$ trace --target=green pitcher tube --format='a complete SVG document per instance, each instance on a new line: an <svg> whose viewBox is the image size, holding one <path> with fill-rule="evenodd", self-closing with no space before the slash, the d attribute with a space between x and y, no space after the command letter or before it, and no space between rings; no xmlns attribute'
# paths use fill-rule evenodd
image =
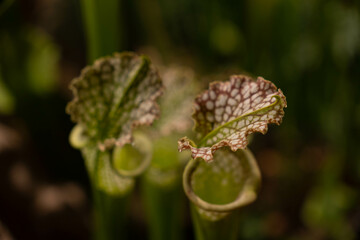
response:
<svg viewBox="0 0 360 240"><path fill-rule="evenodd" d="M192 219L195 230L196 239L237 239L239 223L239 209L255 200L260 183L260 173L255 159L249 149L244 150L239 150L235 153L228 150L220 150L214 156L214 160L211 164L192 159L187 166L184 173L183 180L184 190L191 202L191 211Z"/></svg>

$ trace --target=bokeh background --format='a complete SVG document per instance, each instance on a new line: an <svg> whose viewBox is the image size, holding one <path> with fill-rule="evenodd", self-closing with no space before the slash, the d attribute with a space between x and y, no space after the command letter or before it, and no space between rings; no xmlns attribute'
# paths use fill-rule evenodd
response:
<svg viewBox="0 0 360 240"><path fill-rule="evenodd" d="M191 68L203 86L214 80L226 80L230 74L244 73L254 76L261 76L274 82L286 94L288 105L281 127L270 127L267 135L256 134L250 146L257 158L263 177L262 187L257 201L241 210L240 237L244 239L360 239L360 26L360 2L356 0L182 0L121 0L116 25L119 31L119 51L130 50L148 54L156 62L165 66L174 64ZM68 135L73 125L64 109L71 96L68 84L88 62L85 27L83 23L81 4L78 0L0 0L0 239L90 239L92 230L90 186L80 152L71 148L68 142ZM134 194L127 225L132 239L146 239L147 229L140 197ZM192 239L191 223L188 217L184 222L185 239ZM101 26L105 35L112 26Z"/></svg>

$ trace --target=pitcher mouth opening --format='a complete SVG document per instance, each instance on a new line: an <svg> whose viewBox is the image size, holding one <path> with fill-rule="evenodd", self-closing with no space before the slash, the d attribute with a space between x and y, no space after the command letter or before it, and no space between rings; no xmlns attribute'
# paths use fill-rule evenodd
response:
<svg viewBox="0 0 360 240"><path fill-rule="evenodd" d="M131 178L136 177L140 175L147 169L151 162L152 156L152 144L146 135L138 132L134 132L133 136L134 140L134 144L127 144L119 148L115 148L112 155L111 162L112 167L114 172L122 177L127 177Z"/></svg>
<svg viewBox="0 0 360 240"><path fill-rule="evenodd" d="M187 165L184 172L183 177L183 184L184 190L186 194L192 203L199 208L206 211L219 212L229 212L235 210L252 202L256 199L261 179L260 172L255 159L253 155L250 150L246 149L245 150L241 150L231 154L236 154L240 163L245 166L246 176L241 181L239 191L234 200L224 203L219 204L215 203L211 203L211 200L206 201L206 196L199 196L194 188L194 180L193 182L194 175L199 168L202 160L196 159L191 159ZM218 191L215 188L214 191Z"/></svg>

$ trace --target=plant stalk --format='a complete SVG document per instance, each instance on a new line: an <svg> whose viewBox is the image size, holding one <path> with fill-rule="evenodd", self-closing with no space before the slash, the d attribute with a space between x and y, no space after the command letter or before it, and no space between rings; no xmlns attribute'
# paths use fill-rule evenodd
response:
<svg viewBox="0 0 360 240"><path fill-rule="evenodd" d="M120 14L121 0L81 0L82 12L86 33L87 54L88 54L87 58L89 63L93 62L96 59L103 56L112 54L113 52L118 51L121 45L121 28L122 30L121 22L119 18Z"/></svg>
<svg viewBox="0 0 360 240"><path fill-rule="evenodd" d="M129 194L122 196L114 196L107 194L107 193L97 189L93 189L94 202L95 228L95 239L99 240L102 239L122 239L126 238L125 226L126 224L125 220L126 218L126 209L129 204L130 195Z"/></svg>
<svg viewBox="0 0 360 240"><path fill-rule="evenodd" d="M182 234L182 215L184 204L184 198L181 187L180 180L171 186L167 187L163 187L155 183L147 180L145 176L142 180L142 191L149 227L149 240L179 240L183 239Z"/></svg>
<svg viewBox="0 0 360 240"><path fill-rule="evenodd" d="M134 185L134 180L131 178L122 178L115 173L110 160L113 154L109 151L102 152L95 147L97 146L93 146L83 149L83 155L91 182L94 205L95 229L94 239L100 240L115 239L124 239L126 235L124 235L126 211L129 201L129 197Z"/></svg>
<svg viewBox="0 0 360 240"><path fill-rule="evenodd" d="M124 239L124 225L126 213L126 207L128 206L130 190L133 184L128 183L134 180L127 180L123 181L128 189L124 192L118 191L116 184L121 184L121 179L112 172L110 160L111 156L110 152L100 152L95 145L93 150L84 150L83 154L91 180L94 204L96 231L94 238L99 240L116 239ZM116 51L119 51L121 31L121 23L118 18L120 16L120 0L82 0L81 4L83 19L85 27L87 50L87 58L89 63L100 57L111 54ZM102 177L107 178L107 182L105 181ZM115 178L119 181L112 182Z"/></svg>
<svg viewBox="0 0 360 240"><path fill-rule="evenodd" d="M182 231L183 233L183 211L185 208L185 197L182 190L181 183L181 175L182 169L181 156L176 150L173 140L175 136L169 136L165 137L162 137L154 141L152 162L149 168L142 178L141 183L142 194L149 226L149 240L179 240L183 239Z"/></svg>
<svg viewBox="0 0 360 240"><path fill-rule="evenodd" d="M217 220L211 220L205 217L197 211L197 207L191 204L191 214L194 228L195 232L195 236L197 240L216 240L220 239L227 240L234 240L238 239L239 227L239 216L238 211L234 211L221 218ZM206 214L212 215L212 214L216 215L216 213L207 211L203 213Z"/></svg>

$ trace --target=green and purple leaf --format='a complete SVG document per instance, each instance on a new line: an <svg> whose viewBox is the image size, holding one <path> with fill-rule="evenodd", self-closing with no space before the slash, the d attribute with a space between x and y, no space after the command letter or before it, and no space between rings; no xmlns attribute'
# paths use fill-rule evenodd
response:
<svg viewBox="0 0 360 240"><path fill-rule="evenodd" d="M156 99L163 93L163 85L158 73L146 56L139 56L133 53L127 52L124 53L115 53L113 56L105 57L95 61L94 64L83 69L80 77L74 79L70 87L74 95L74 99L69 103L66 110L71 116L72 120L79 123L90 140L96 143L101 151L115 147L116 146L120 147L132 141L132 129L141 125L151 125L155 119L159 116L159 108Z"/></svg>
<svg viewBox="0 0 360 240"><path fill-rule="evenodd" d="M193 117L195 121L195 130L203 136L199 144L199 149L194 142L185 137L179 140L178 144L179 152L190 148L193 159L201 158L208 162L213 160L213 155L215 151L224 146L229 146L232 151L246 148L248 143L247 136L254 132L266 133L270 123L280 124L284 115L283 109L287 106L286 99L281 90L276 88L274 84L260 77L255 81L248 77L243 75L235 75L230 77L230 81L224 82L216 82L211 84L209 89L195 99L194 110Z"/></svg>

